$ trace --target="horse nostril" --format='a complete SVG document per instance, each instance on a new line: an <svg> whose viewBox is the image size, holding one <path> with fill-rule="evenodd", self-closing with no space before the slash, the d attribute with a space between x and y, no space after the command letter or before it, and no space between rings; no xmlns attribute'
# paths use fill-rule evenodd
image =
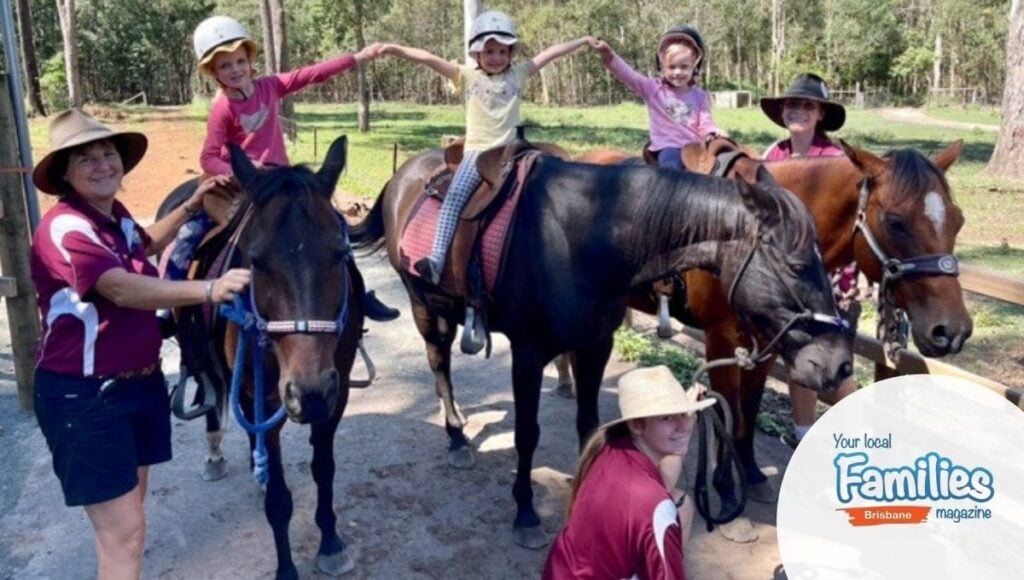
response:
<svg viewBox="0 0 1024 580"><path fill-rule="evenodd" d="M945 325L937 325L931 328L930 336L932 341L937 347L945 349L950 346L950 340L947 334Z"/></svg>
<svg viewBox="0 0 1024 580"><path fill-rule="evenodd" d="M838 378L840 382L848 377L852 376L853 372L853 366L851 362L843 362L840 366L838 372Z"/></svg>

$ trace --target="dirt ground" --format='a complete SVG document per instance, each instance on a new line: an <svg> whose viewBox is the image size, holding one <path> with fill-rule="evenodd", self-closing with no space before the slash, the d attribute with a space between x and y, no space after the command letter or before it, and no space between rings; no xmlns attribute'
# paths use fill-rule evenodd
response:
<svg viewBox="0 0 1024 580"><path fill-rule="evenodd" d="M447 466L442 420L422 344L409 316L408 301L394 272L382 261L372 258L360 261L370 287L404 312L400 320L386 325L372 324L366 343L381 373L374 387L354 393L336 437L338 469L334 487L340 531L357 559L353 578L537 578L547 552L522 549L511 543L511 521L515 511L510 488L514 476L513 415L507 342L499 338L491 360L457 355L453 365L458 400L468 421L467 433L477 450L478 464L464 472ZM270 530L264 518L260 493L246 472L247 443L240 429L232 423L223 441L231 471L225 480L209 483L199 478L206 446L201 423L174 421L174 461L152 469L147 504L149 526L143 577L150 578L271 578L276 565ZM18 410L5 309L0 311L0 465L0 578L57 578L70 580L93 577L95 565L90 528L82 510L64 508L45 444L32 418ZM153 114L142 128L151 141L146 159L127 177L121 198L139 220L150 220L167 191L195 174L202 135L177 122L182 113L172 110ZM577 450L573 402L554 396L554 370L548 369L540 418L542 437L534 465L535 503L550 537L560 528ZM751 504L747 512L761 538L756 543L735 544L714 532L707 534L698 518L685 556L690 578L761 579L776 577L779 560L775 540L775 505ZM283 432L286 476L296 504L291 527L292 553L303 577L311 576L319 535L314 523L315 487L309 474L310 451L305 428L289 424ZM764 435L757 441L763 464L777 489L790 450ZM630 365L613 360L607 370L601 409L603 418L616 416L614 382ZM167 342L164 348L164 370L173 382L178 361L175 344ZM52 198L41 196L43 211L52 206Z"/></svg>

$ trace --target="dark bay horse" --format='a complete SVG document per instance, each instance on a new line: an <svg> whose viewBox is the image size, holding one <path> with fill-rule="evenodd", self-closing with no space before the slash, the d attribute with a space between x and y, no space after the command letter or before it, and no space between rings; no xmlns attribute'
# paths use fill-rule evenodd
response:
<svg viewBox="0 0 1024 580"><path fill-rule="evenodd" d="M317 486L316 522L322 534L316 561L319 570L335 576L352 569L354 562L337 530L333 498L333 482L335 471L334 436L348 401L350 372L362 332L362 288L351 279L347 265L351 255L347 226L339 219L331 204L335 184L346 163L346 141L344 136L332 145L321 169L315 173L304 166L257 170L240 149L232 148L232 169L247 199L248 213L243 219L237 245L240 266L252 269L252 310L260 336L255 339L268 343L261 364L268 389L264 398L270 413L283 406L290 421L310 425L313 451L311 470ZM281 422L266 433L268 479L266 484L265 513L273 532L278 561L277 579L298 578L290 551L288 528L293 509L292 495L285 482L280 441ZM254 422L253 361L234 361L237 341L242 340L238 325L221 323L213 338L223 344L222 355L230 369L240 363L246 365L240 404L248 421ZM250 433L250 446L255 445L255 437Z"/></svg>
<svg viewBox="0 0 1024 580"><path fill-rule="evenodd" d="M956 142L930 160L914 150L893 150L880 158L864 150L845 146L847 157L803 158L771 162L739 157L729 175L748 179L762 167L804 203L814 217L825 265L830 271L856 260L859 269L874 283L885 281L887 299L908 314L912 336L922 354L935 357L958 352L972 332L972 320L967 312L955 270L936 270L935 263L945 256L950 263L957 235L965 220L955 204L944 174L961 154L962 142ZM668 302L673 317L704 329L707 360L730 355L737 346L749 346L752 327L745 325L727 299L728 281L697 270L685 273L685 294L677 294ZM733 366L714 369L710 373L711 388L722 394L731 405L737 454L743 462L749 484L748 493L752 499L771 500L774 496L756 462L753 443L756 417L772 361L767 361L749 372ZM719 138L706 148L698 145L683 151L688 166L699 172L710 172L714 158L707 153L735 148L735 144ZM602 163L620 163L630 156L622 152L602 151L586 154L585 160ZM639 293L630 305L653 314L657 304L649 292ZM867 237L875 239L879 254L872 249ZM792 382L802 383L791 375Z"/></svg>
<svg viewBox="0 0 1024 580"><path fill-rule="evenodd" d="M848 340L833 318L836 310L816 245L813 223L805 208L791 195L780 189L766 172L758 173L753 184L641 167L595 166L542 156L526 178L505 259L505 269L492 292L487 314L492 330L504 333L511 342L517 472L512 492L518 506L513 528L517 544L535 548L547 544L534 506L530 473L540 432L537 420L543 367L558 354L572 350L579 394L576 428L581 444L599 424L597 399L604 369L613 345L613 332L621 323L631 289L681 269L706 268L733 284L732 301L745 318L772 337L796 375L820 388L832 388L852 372ZM441 150L432 150L409 159L390 180L365 220L350 235L356 247L384 247L408 291L415 323L425 342L450 441L449 461L462 467L472 464L472 454L454 398L450 372L451 345L463 316L463 301L408 275L400 266L399 238L428 177L443 161ZM477 164L485 179L498 173L518 144L482 153Z"/></svg>

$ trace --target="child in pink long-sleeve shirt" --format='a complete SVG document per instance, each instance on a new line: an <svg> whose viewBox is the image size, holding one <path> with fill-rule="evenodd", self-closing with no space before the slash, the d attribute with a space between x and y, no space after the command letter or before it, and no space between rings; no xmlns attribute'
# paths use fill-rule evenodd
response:
<svg viewBox="0 0 1024 580"><path fill-rule="evenodd" d="M223 16L212 16L198 25L194 34L194 45L200 73L212 77L221 88L214 98L207 124L207 134L200 157L200 163L206 177L232 174L227 144L235 143L259 166L289 166L278 109L281 99L312 84L321 83L380 56L381 44L374 43L353 54L345 54L329 60L284 73L254 78L253 61L258 48L246 29L234 19ZM200 212L181 227L175 242L175 248L167 267L167 277L174 279L184 278L195 249L213 224L205 212ZM379 302L371 292L366 294L365 314L373 320L390 320L398 316L398 312Z"/></svg>
<svg viewBox="0 0 1024 580"><path fill-rule="evenodd" d="M657 78L644 76L636 72L604 41L593 41L591 47L601 54L604 64L618 80L644 99L649 110L650 148L657 156L660 166L683 170L680 152L684 146L694 143L702 143L711 136L725 133L715 125L711 115L708 94L697 86L705 51L703 41L695 29L685 26L676 26L668 30L659 41L656 60L661 76Z"/></svg>

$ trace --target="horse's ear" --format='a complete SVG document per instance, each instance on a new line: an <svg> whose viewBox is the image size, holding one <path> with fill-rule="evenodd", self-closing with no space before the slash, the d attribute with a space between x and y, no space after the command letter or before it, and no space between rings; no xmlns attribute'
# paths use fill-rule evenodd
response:
<svg viewBox="0 0 1024 580"><path fill-rule="evenodd" d="M230 160L233 173L241 188L247 193L251 193L251 187L259 173L258 169L254 165L242 149L236 143L229 143L228 147L230 155Z"/></svg>
<svg viewBox="0 0 1024 580"><path fill-rule="evenodd" d="M327 192L328 196L332 195L337 182L340 175L345 168L347 155L347 136L343 135L334 141L328 151L323 164L317 174L317 178L323 187L322 191Z"/></svg>
<svg viewBox="0 0 1024 580"><path fill-rule="evenodd" d="M751 183L742 175L738 174L735 181L745 206L761 223L769 226L777 223L781 220L779 204L772 191L773 178L761 166L756 173L756 182Z"/></svg>
<svg viewBox="0 0 1024 580"><path fill-rule="evenodd" d="M883 174L887 165L886 161L865 150L854 147L840 139L840 144L844 152L851 162L865 173L872 176L877 176Z"/></svg>
<svg viewBox="0 0 1024 580"><path fill-rule="evenodd" d="M944 174L951 165L957 161L962 152L964 141L961 139L952 143L951 145L941 152L937 154L933 161L937 167L939 167Z"/></svg>

